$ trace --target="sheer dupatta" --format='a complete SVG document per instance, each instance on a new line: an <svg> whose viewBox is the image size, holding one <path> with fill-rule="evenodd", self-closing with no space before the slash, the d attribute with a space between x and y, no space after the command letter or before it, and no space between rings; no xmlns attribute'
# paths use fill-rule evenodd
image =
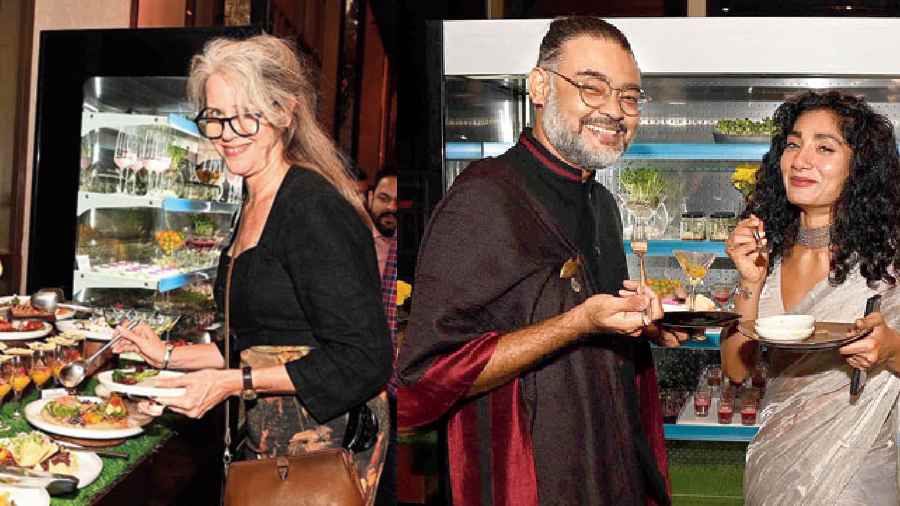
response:
<svg viewBox="0 0 900 506"><path fill-rule="evenodd" d="M892 441L897 430L896 404L900 390L900 377L883 367L869 370L867 383L858 400L852 402L849 395L850 369L836 350L801 354L771 350L770 359L776 374L767 392L761 417L761 429L748 448L744 487L747 505L770 505L897 504L897 448ZM876 293L883 293L882 312L891 328L900 328L900 288L884 286L871 290L855 269L842 285L832 286L825 280L816 285L789 313L810 314L820 321L851 322L863 315L866 298ZM781 296L781 266L776 264L761 295L759 317L785 313Z"/></svg>

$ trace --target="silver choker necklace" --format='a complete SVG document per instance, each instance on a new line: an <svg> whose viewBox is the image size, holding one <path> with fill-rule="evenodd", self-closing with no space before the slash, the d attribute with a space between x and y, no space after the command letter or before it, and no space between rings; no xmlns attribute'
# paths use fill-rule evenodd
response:
<svg viewBox="0 0 900 506"><path fill-rule="evenodd" d="M825 226L816 228L798 228L797 243L798 244L810 249L815 249L824 248L830 245L831 233L831 224Z"/></svg>

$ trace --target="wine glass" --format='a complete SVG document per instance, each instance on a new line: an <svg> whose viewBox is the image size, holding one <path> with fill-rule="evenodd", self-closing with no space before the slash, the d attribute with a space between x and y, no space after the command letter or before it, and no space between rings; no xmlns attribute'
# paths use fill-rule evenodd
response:
<svg viewBox="0 0 900 506"><path fill-rule="evenodd" d="M714 300L719 306L722 311L727 311L731 310L733 306L732 299L736 286L734 283L724 282L714 283L712 287L711 294Z"/></svg>
<svg viewBox="0 0 900 506"><path fill-rule="evenodd" d="M25 390L31 381L30 372L32 359L31 355L22 353L13 355L10 361L13 369L12 376L12 388L14 395L15 409L12 416L17 419L22 419L21 409L21 398Z"/></svg>
<svg viewBox="0 0 900 506"><path fill-rule="evenodd" d="M91 171L88 170L94 161L94 149L96 137L96 131L89 132L81 138L80 176L80 187L84 192L88 189L91 179Z"/></svg>
<svg viewBox="0 0 900 506"><path fill-rule="evenodd" d="M12 358L8 355L0 356L0 405L1 405L12 388L13 366L11 362ZM10 425L4 422L0 421L0 432L6 432L12 429Z"/></svg>
<svg viewBox="0 0 900 506"><path fill-rule="evenodd" d="M114 164L120 169L121 181L119 189L119 193L126 193L127 185L128 180L133 177L130 173L137 160L137 142L134 136L121 129L117 134L116 145L114 155Z"/></svg>
<svg viewBox="0 0 900 506"><path fill-rule="evenodd" d="M53 363L52 352L47 348L43 346L35 349L32 358L32 365L29 374L40 395L44 385L53 375Z"/></svg>
<svg viewBox="0 0 900 506"><path fill-rule="evenodd" d="M79 342L73 340L67 339L58 341L58 358L57 367L53 370L56 381L61 385L60 374L63 367L71 363L81 359L82 355ZM75 393L74 389L67 389L70 394L74 394Z"/></svg>
<svg viewBox="0 0 900 506"><path fill-rule="evenodd" d="M171 156L169 152L169 145L170 137L163 132L159 131L154 133L153 142L153 154L151 160L152 169L155 176L155 181L153 184L153 194L158 196L163 194L166 190L163 187L163 174L171 167Z"/></svg>
<svg viewBox="0 0 900 506"><path fill-rule="evenodd" d="M688 307L689 311L695 311L695 304L697 288L703 281L715 257L715 253L693 251L675 250L673 253L683 272L688 279L690 290L688 298Z"/></svg>
<svg viewBox="0 0 900 506"><path fill-rule="evenodd" d="M56 385L62 385L59 376L61 369L65 365L62 358L61 343L57 338L51 338L47 341L53 346L49 350L49 363L53 380Z"/></svg>

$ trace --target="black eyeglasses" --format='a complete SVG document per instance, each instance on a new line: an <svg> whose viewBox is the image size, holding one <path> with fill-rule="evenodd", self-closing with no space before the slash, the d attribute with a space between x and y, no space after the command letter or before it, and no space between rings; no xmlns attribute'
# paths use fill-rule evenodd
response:
<svg viewBox="0 0 900 506"><path fill-rule="evenodd" d="M614 88L607 79L600 76L592 76L584 78L581 82L577 82L566 76L553 70L544 68L543 70L555 74L578 89L583 103L590 108L599 108L606 104L614 92L618 95L617 100L624 114L628 116L639 116L643 106L652 99L642 90L636 87L624 88Z"/></svg>
<svg viewBox="0 0 900 506"><path fill-rule="evenodd" d="M255 135L259 132L261 113L246 113L228 117L214 117L206 116L207 109L203 109L194 120L201 134L208 139L213 140L223 137L225 124L227 123L235 134L241 137L251 137Z"/></svg>

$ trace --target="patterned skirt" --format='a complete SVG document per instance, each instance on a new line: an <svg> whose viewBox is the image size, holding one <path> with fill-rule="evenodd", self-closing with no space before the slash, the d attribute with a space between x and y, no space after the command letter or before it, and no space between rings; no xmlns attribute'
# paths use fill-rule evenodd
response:
<svg viewBox="0 0 900 506"><path fill-rule="evenodd" d="M294 456L323 449L341 447L348 420L347 413L320 425L306 410L295 395L261 395L256 401L244 403L241 418L245 423L248 439L245 445L245 456L249 458L266 458L285 455ZM367 451L355 453L353 457L367 505L373 505L387 450L390 420L387 393L383 391L366 403L379 421L376 443ZM301 358L309 353L312 348L304 346L258 346L242 351L241 356L241 366L260 367L280 365Z"/></svg>

